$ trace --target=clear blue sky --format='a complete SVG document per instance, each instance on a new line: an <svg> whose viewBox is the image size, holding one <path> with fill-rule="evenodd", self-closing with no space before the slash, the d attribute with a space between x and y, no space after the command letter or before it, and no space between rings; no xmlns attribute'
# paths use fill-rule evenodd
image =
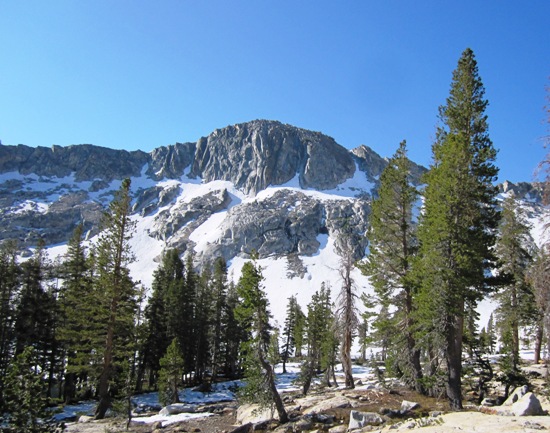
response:
<svg viewBox="0 0 550 433"><path fill-rule="evenodd" d="M5 144L44 146L90 143L104 147L149 150L162 145L196 140L218 128L255 119L271 119L326 133L348 149L365 143L384 156L391 156L402 139L407 139L411 159L428 166L438 109L448 95L452 72L462 51L468 46L474 50L489 101L490 134L499 153L500 180L531 181L533 171L545 153L542 137L549 133L544 109L550 77L550 0L511 1L505 0L452 1L442 0L272 1L144 0L0 0L0 140Z"/></svg>

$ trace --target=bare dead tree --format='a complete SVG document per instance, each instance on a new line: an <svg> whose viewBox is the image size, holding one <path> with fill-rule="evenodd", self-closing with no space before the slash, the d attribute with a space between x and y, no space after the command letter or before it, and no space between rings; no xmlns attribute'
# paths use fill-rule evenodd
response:
<svg viewBox="0 0 550 433"><path fill-rule="evenodd" d="M357 296L355 292L355 285L351 273L354 266L354 262L353 253L351 248L347 248L341 260L339 272L342 282L341 290L338 296L338 311L337 309L338 322L342 336L342 341L340 351L341 358L345 379L345 388L354 388L354 382L352 373L351 356L351 349L353 341L353 335L358 325L358 317L355 303Z"/></svg>

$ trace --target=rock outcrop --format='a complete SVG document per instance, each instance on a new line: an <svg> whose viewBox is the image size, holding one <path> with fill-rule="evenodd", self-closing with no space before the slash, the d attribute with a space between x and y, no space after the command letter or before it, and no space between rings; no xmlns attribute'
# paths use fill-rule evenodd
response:
<svg viewBox="0 0 550 433"><path fill-rule="evenodd" d="M232 126L217 130L208 136L198 141L191 173L207 181L219 179L228 180L247 193L255 194L271 185L283 185L298 175L301 187L324 190L333 188L352 176L355 171L355 163L348 151L326 135L286 125L273 121L259 120Z"/></svg>

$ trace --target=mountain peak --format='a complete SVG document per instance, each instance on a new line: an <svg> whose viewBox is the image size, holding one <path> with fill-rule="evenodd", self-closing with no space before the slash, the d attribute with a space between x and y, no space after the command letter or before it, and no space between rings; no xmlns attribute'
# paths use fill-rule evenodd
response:
<svg viewBox="0 0 550 433"><path fill-rule="evenodd" d="M238 124L216 130L207 137L201 138L197 143L195 158L191 172L207 181L218 179L231 181L239 188L248 193L255 194L270 185L283 185L298 175L302 188L328 189L333 188L352 176L355 171L355 164L349 152L330 137L318 132L309 131L276 121L262 120L255 120L250 122Z"/></svg>

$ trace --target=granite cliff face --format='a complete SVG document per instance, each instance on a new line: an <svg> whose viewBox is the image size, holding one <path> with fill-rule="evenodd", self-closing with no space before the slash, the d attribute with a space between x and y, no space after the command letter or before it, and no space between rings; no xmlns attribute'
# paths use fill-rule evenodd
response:
<svg viewBox="0 0 550 433"><path fill-rule="evenodd" d="M216 130L206 138L201 138L198 142L191 173L207 181L218 180L228 180L247 193L255 194L271 185L283 185L298 175L301 188L331 189L353 176L355 169L354 161L348 151L339 145L331 138L323 134L293 127L276 122L259 120Z"/></svg>

